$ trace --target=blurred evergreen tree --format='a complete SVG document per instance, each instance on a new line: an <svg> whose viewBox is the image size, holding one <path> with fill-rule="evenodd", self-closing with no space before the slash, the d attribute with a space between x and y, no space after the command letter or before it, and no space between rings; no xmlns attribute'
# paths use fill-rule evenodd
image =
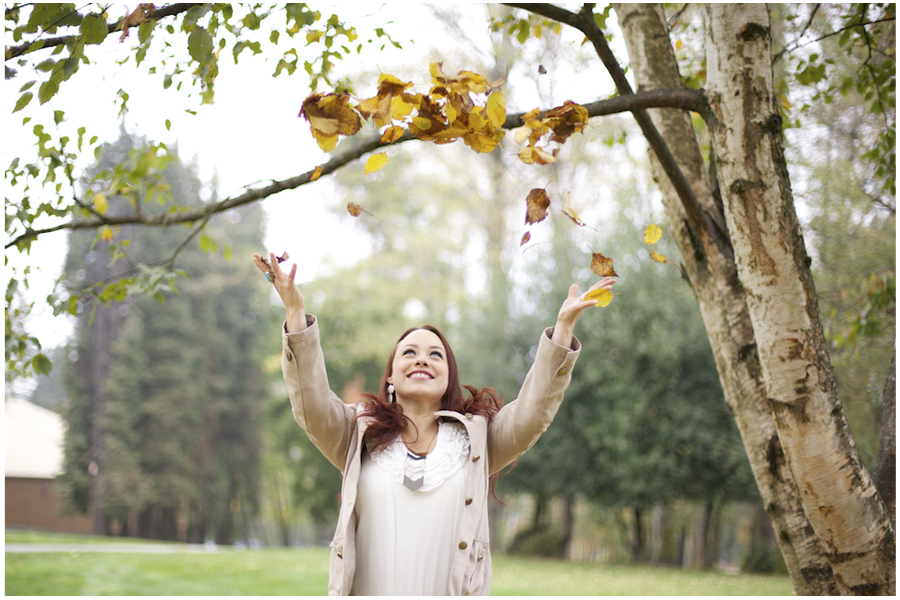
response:
<svg viewBox="0 0 900 600"><path fill-rule="evenodd" d="M93 504L95 533L119 532L133 536L200 541L210 537L223 544L249 535L250 516L256 512L260 454L260 404L265 394L259 366L262 354L261 330L253 324L265 293L251 264L227 260L223 255L247 256L263 247L262 207L248 206L208 222L201 238L206 253L192 243L178 253L176 265L187 274L176 294L170 294L163 280L154 301L148 295L80 308L65 380L69 398L64 413L69 423L65 447L65 473L60 477L61 491L70 508L83 511ZM69 281L99 281L122 271L122 261L138 269L172 253L180 238L174 230L137 229L128 233L132 242L126 247L73 232L64 272ZM172 152L164 167L164 180L189 206L201 203L202 187L194 167L181 163ZM144 141L124 134L107 149L98 169L143 151ZM126 254L119 262L109 260L103 251ZM229 242L220 254L216 239ZM151 202L143 210L155 210Z"/></svg>

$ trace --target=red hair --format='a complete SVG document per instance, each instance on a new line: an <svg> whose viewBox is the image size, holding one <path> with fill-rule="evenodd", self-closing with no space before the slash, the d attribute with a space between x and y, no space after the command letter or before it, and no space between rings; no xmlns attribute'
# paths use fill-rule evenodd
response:
<svg viewBox="0 0 900 600"><path fill-rule="evenodd" d="M375 447L391 442L399 435L409 420L403 413L402 407L396 403L391 403L387 395L388 378L392 376L392 368L397 348L402 340L415 330L427 330L437 335L446 350L448 369L448 386L441 399L440 410L444 410L481 415L490 419L501 407L503 403L494 389L487 387L478 390L474 387L461 385L456 359L448 342L438 329L429 324L409 329L399 338L392 351L381 381L378 395L363 394L369 400L360 416L366 416L372 420L365 434L366 440L373 442ZM469 398L464 397L463 388L469 392Z"/></svg>

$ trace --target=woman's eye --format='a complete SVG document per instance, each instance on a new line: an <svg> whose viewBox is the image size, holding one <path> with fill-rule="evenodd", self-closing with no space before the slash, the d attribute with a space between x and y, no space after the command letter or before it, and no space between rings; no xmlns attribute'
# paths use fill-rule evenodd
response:
<svg viewBox="0 0 900 600"><path fill-rule="evenodd" d="M404 357L405 356L408 355L415 354L414 350L410 349L408 349L403 352Z"/></svg>
<svg viewBox="0 0 900 600"><path fill-rule="evenodd" d="M439 358L443 358L443 355L438 351L433 351L431 354L431 356Z"/></svg>

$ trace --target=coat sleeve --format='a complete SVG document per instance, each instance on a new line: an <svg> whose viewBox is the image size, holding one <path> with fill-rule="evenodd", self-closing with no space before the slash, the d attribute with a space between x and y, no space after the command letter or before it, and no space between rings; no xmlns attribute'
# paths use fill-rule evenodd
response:
<svg viewBox="0 0 900 600"><path fill-rule="evenodd" d="M581 343L574 336L571 350L552 342L553 327L545 330L541 336L534 362L527 374L517 398L504 406L490 421L488 436L489 469L492 474L507 466L532 446L551 423L562 401L564 393L570 382L572 370L581 350Z"/></svg>
<svg viewBox="0 0 900 600"><path fill-rule="evenodd" d="M289 334L283 325L282 332L283 343L282 360L283 377L287 385L294 420L306 431L310 439L330 462L343 472L351 439L356 427L357 410L355 406L346 404L330 390L320 341L318 324L315 316L307 315L307 327L304 331Z"/></svg>

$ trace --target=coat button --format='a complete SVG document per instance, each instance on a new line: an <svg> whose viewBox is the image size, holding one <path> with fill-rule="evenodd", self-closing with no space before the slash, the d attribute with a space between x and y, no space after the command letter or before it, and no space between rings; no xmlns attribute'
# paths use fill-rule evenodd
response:
<svg viewBox="0 0 900 600"><path fill-rule="evenodd" d="M342 551L338 550L336 554L338 558L342 558Z"/></svg>
<svg viewBox="0 0 900 600"><path fill-rule="evenodd" d="M474 501L473 500L472 498L467 498L465 501L465 505L472 505L470 504Z"/></svg>
<svg viewBox="0 0 900 600"><path fill-rule="evenodd" d="M467 419L471 419L473 418L473 414L469 412L468 412L464 414Z"/></svg>
<svg viewBox="0 0 900 600"><path fill-rule="evenodd" d="M467 548L467 543L464 541L463 541L459 543L459 548L464 550L465 549Z"/></svg>
<svg viewBox="0 0 900 600"><path fill-rule="evenodd" d="M477 561L481 561L484 557L483 555L479 555L477 559Z"/></svg>
<svg viewBox="0 0 900 600"><path fill-rule="evenodd" d="M567 369L564 367L557 372L557 375L561 377L566 375L567 373Z"/></svg>
<svg viewBox="0 0 900 600"><path fill-rule="evenodd" d="M288 351L287 353L286 351L286 357L288 361L292 361L293 357L292 353Z"/></svg>
<svg viewBox="0 0 900 600"><path fill-rule="evenodd" d="M472 459L472 461L473 463L479 461L481 457L479 456L481 455L475 455Z"/></svg>

